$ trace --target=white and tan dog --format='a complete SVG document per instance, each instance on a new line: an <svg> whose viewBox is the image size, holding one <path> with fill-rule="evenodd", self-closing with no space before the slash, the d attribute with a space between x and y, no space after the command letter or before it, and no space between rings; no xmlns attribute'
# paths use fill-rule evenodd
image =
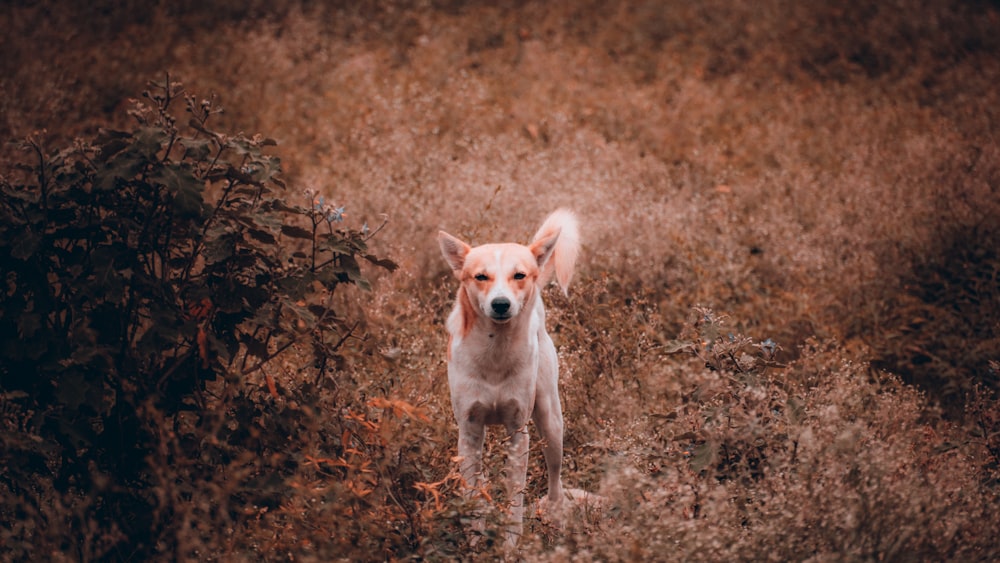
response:
<svg viewBox="0 0 1000 563"><path fill-rule="evenodd" d="M563 422L558 387L557 352L545 326L545 312L541 296L542 288L555 276L565 294L572 276L580 246L578 223L573 213L560 208L547 218L528 246L511 243L482 245L474 248L443 231L437 236L444 257L461 283L454 307L448 319L448 375L452 404L459 430L458 447L461 474L472 492L481 486L483 449L486 425L502 425L510 436L505 478L511 517L505 541L509 547L517 543L523 529L524 498L529 446L527 423L531 418L539 432L548 473L547 506L558 509L564 494L560 476L563 450ZM475 526L481 531L484 525L480 519Z"/></svg>

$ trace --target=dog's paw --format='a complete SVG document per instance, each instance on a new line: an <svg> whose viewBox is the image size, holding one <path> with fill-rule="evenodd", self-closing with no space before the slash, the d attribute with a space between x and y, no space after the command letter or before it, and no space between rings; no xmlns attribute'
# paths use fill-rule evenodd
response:
<svg viewBox="0 0 1000 563"><path fill-rule="evenodd" d="M537 502L536 509L536 515L541 521L558 525L562 522L565 510L569 502L564 497L558 496L554 498L550 495L548 495Z"/></svg>
<svg viewBox="0 0 1000 563"><path fill-rule="evenodd" d="M575 508L587 512L605 509L608 505L608 500L603 496L580 489L565 489L565 496L569 503Z"/></svg>
<svg viewBox="0 0 1000 563"><path fill-rule="evenodd" d="M585 521L600 517L601 513L610 506L607 498L581 489L565 489L563 495L557 498L547 496L538 502L535 509L535 516L541 521L549 525L562 528L567 521Z"/></svg>
<svg viewBox="0 0 1000 563"><path fill-rule="evenodd" d="M561 528L569 511L571 511L576 502L574 499L578 494L585 492L572 489L564 490L563 495L548 495L540 500L537 505L536 516L542 521L551 525Z"/></svg>

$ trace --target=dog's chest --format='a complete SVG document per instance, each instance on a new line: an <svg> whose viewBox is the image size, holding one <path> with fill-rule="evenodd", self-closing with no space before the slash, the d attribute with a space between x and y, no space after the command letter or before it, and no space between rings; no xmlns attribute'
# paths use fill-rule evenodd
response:
<svg viewBox="0 0 1000 563"><path fill-rule="evenodd" d="M457 420L483 425L501 424L513 429L526 423L533 409L538 373L538 353L537 340L529 345L518 347L515 354L510 347L487 344L477 348L482 343L466 340L454 351L448 372L453 406Z"/></svg>
<svg viewBox="0 0 1000 563"><path fill-rule="evenodd" d="M496 335L485 334L466 342L461 354L463 367L462 371L468 376L493 384L501 384L533 375L537 371L538 359L538 342L534 334L515 342Z"/></svg>

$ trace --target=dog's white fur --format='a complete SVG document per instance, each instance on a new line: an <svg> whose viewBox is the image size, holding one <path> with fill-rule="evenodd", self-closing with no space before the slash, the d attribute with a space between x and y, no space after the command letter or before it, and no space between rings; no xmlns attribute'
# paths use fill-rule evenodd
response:
<svg viewBox="0 0 1000 563"><path fill-rule="evenodd" d="M558 367L556 349L546 330L541 289L555 277L565 294L572 276L580 246L578 223L572 212L561 208L548 216L528 246L511 243L482 245L474 248L443 231L437 236L443 255L461 284L449 320L448 375L452 404L459 430L458 447L461 474L471 492L479 489L482 477L482 454L486 425L503 425L510 437L505 479L511 517L506 533L507 546L515 545L523 530L524 496L529 446L527 422L533 420L540 435L548 474L547 506L558 509L565 496L560 476L563 450L563 421L558 388ZM482 531L483 524L480 519L475 526Z"/></svg>

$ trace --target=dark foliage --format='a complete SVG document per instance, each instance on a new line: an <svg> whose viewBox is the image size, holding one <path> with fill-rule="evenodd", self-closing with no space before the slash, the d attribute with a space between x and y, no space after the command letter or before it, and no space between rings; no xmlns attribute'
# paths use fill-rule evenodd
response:
<svg viewBox="0 0 1000 563"><path fill-rule="evenodd" d="M2 486L28 504L27 510L40 510L39 482L49 482L60 495L89 495L94 501L88 514L101 529L119 530L126 545L110 540L122 554L142 555L165 548L164 536L172 525L152 485L150 461L164 433L188 412L196 428L182 445L190 459L204 458L208 475L212 465L229 463L242 451L261 452L268 446L252 427L269 397L251 397L249 379L293 345L313 350L317 381L336 365L338 350L354 329L332 307L332 296L340 284L366 285L358 259L392 270L395 264L367 253L366 242L372 233L338 228L342 212L311 201L305 207L286 202L279 159L264 151L276 142L261 137L231 136L208 128L217 103L187 95L168 78L152 87L132 112L139 126L131 132L104 130L94 139L51 154L31 138L20 145L30 158L18 179L4 179L0 185L0 262L3 266L4 291L0 293L0 386L6 408L26 413L18 433L3 439L4 456L15 469L4 472ZM88 533L86 518L70 527L81 536L64 538L67 549ZM187 126L180 126L172 111L178 101L186 105ZM305 404L276 421L294 428ZM266 487L256 487L254 503L271 504ZM209 405L221 408L229 422L221 425ZM293 428L268 435L282 442ZM276 384L267 376L269 395L277 397ZM103 555L103 548L81 556Z"/></svg>

